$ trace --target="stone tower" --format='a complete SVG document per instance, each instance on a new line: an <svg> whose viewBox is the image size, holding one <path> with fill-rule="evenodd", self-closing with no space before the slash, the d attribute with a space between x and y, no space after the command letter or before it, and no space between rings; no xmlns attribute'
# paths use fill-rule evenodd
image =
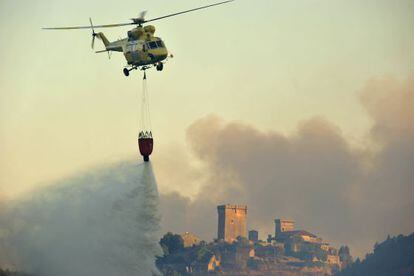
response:
<svg viewBox="0 0 414 276"><path fill-rule="evenodd" d="M295 228L295 221L287 219L275 219L275 238L277 239L280 233L289 231L293 231Z"/></svg>
<svg viewBox="0 0 414 276"><path fill-rule="evenodd" d="M246 238L247 234L247 226L246 222L247 214L247 205L233 205L227 204L225 205L221 205L217 207L218 213L218 239L223 240L227 242L233 242L237 237L241 236Z"/></svg>

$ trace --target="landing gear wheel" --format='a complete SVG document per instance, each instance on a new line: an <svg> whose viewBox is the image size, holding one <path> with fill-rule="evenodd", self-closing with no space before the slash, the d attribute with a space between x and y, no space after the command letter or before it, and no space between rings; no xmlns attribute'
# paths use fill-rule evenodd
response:
<svg viewBox="0 0 414 276"><path fill-rule="evenodd" d="M159 62L156 67L157 71L162 71L163 69L163 63Z"/></svg>
<svg viewBox="0 0 414 276"><path fill-rule="evenodd" d="M126 68L124 68L123 71L124 74L127 78L129 75L129 70Z"/></svg>

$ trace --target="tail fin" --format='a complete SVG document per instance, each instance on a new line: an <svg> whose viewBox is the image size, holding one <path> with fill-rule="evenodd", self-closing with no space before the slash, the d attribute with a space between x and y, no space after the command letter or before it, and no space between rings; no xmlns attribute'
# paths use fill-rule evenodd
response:
<svg viewBox="0 0 414 276"><path fill-rule="evenodd" d="M99 39L101 39L105 46L108 46L110 43L108 39L106 37L102 32L100 32L95 35L97 35Z"/></svg>

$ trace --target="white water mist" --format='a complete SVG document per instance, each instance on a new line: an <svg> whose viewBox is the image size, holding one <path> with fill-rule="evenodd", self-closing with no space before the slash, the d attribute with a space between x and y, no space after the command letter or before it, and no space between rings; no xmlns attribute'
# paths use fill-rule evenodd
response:
<svg viewBox="0 0 414 276"><path fill-rule="evenodd" d="M12 204L0 217L0 266L10 266L41 276L82 276L101 275L105 276L158 275L155 265L155 256L162 253L158 245L159 231L158 195L156 183L150 163L125 162L121 164L90 172L52 185Z"/></svg>

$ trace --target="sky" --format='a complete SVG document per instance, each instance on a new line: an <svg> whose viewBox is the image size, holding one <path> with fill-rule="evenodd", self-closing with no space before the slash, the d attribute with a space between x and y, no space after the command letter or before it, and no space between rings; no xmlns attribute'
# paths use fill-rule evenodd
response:
<svg viewBox="0 0 414 276"><path fill-rule="evenodd" d="M162 37L174 58L167 62L162 73L153 70L148 73L148 87L155 145L153 160L164 210L182 210L181 216L171 211L177 226L164 215L166 228L184 232L192 229L197 221L184 211L193 206L199 218L208 207L209 226L198 230L204 239L213 238L215 229L215 204L247 202L252 209L252 227L258 227L264 238L276 216L290 216L302 226L337 241L353 243L359 253L366 252L376 240L384 239L387 233L395 234L413 232L413 215L406 209L414 206L412 200L404 196L413 189L411 168L413 163L412 116L408 103L412 103L414 66L414 2L409 0L390 1L378 0L357 1L321 0L277 1L272 0L254 1L238 0L229 4L156 22L156 35ZM115 52L109 60L106 54L94 54L90 47L90 31L43 31L41 27L76 25L87 25L90 16L95 24L125 22L147 9L147 19L212 3L208 1L123 1L122 5L115 1L0 0L0 36L2 40L2 59L0 71L0 195L4 202L66 177L103 165L137 156L136 142L142 74L135 71L128 79L123 76L124 56ZM125 37L126 28L102 30L110 40ZM373 218L365 231L358 231L365 217ZM340 229L359 234L360 238L338 233ZM249 194L256 187L263 192ZM383 202L375 209L375 199ZM359 211L377 209L374 213ZM392 225L386 220L394 217ZM387 204L379 199L387 197ZM221 190L215 186L221 182Z"/></svg>

